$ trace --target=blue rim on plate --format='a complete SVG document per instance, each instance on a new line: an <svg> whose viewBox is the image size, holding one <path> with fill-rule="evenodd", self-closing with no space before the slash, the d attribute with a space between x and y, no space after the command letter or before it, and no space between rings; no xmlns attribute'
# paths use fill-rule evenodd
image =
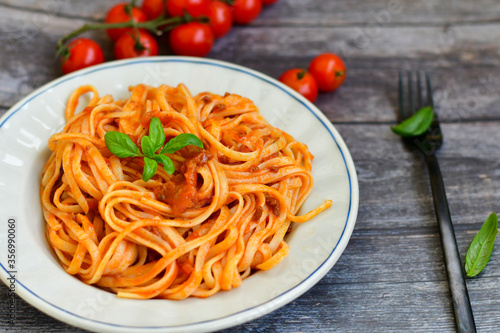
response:
<svg viewBox="0 0 500 333"><path fill-rule="evenodd" d="M175 62L200 64L219 67L246 74L270 84L284 92L301 104L315 117L328 132L338 148L342 157L349 182L349 208L342 231L341 236L328 256L309 276L288 290L263 303L229 315L214 319L179 325L161 326L135 326L114 324L87 318L53 304L35 293L16 278L16 283L22 287L25 291L54 310L62 312L75 318L95 324L118 328L139 330L143 329L156 330L194 327L208 323L213 323L249 312L258 308L264 308L256 315L251 315L244 320L239 320L237 325L254 319L275 310L301 295L311 288L317 281L303 287L307 283L311 283L310 279L318 280L323 277L338 259L331 263L332 257L337 253L339 257L344 250L351 235L357 215L359 198L357 178L354 171L352 175L349 169L354 170L352 159L343 141L332 125L319 110L297 93L274 79L266 75L248 68L222 61L185 57L152 57L139 59L125 60L110 62L75 72L48 83L30 94L11 108L0 120L0 129L27 104L38 96L49 90L77 77L83 77L92 73L112 68L148 63L158 63ZM0 262L0 266L5 274L1 274L4 281L11 276L4 263ZM290 300L285 300L284 296L298 289L302 289L298 295ZM213 326L216 330L234 326L225 324L219 327ZM21 297L33 306L31 299L26 297L21 293ZM318 277L317 272L325 269L329 269ZM46 309L37 307L38 309L52 316ZM272 303L269 309L265 307ZM55 317L60 320L64 320L59 317Z"/></svg>

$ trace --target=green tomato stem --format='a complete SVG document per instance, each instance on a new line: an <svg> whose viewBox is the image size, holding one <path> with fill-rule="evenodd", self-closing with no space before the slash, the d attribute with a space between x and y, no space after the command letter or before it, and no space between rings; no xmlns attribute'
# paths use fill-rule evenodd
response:
<svg viewBox="0 0 500 333"><path fill-rule="evenodd" d="M302 80L304 77L306 73L305 69L304 71L303 69L302 71L297 73L297 78L298 80Z"/></svg>
<svg viewBox="0 0 500 333"><path fill-rule="evenodd" d="M153 20L142 22L137 22L132 19L126 22L112 23L88 23L76 30L62 37L57 44L57 55L63 55L67 53L67 44L69 40L85 32L93 30L102 30L118 28L132 28L137 31L139 29L144 29L149 31L156 35L161 35L163 31L168 30L185 22L185 18L181 16L176 17L160 17ZM166 28L159 29L162 26L166 26Z"/></svg>

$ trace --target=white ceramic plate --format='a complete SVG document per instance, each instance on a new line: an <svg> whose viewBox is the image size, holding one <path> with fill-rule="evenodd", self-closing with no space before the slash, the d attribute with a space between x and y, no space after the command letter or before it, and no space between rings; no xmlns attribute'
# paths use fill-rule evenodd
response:
<svg viewBox="0 0 500 333"><path fill-rule="evenodd" d="M90 330L113 332L188 332L211 331L237 325L264 315L294 300L318 282L333 266L345 248L353 230L357 214L359 194L355 168L345 143L327 118L313 105L292 90L268 76L234 64L206 59L182 57L158 57L111 62L80 71L48 83L12 107L0 121L0 278L26 301L43 312L66 323ZM120 299L114 295L85 284L64 272L48 247L44 234L45 226L39 202L39 181L42 168L49 155L47 141L50 135L61 130L64 124L63 110L70 93L80 85L89 84L96 86L101 95L111 94L116 98L128 97L128 86L141 83L152 85L185 83L194 95L205 90L223 95L227 91L245 96L253 100L267 119L274 125L285 130L298 140L307 144L315 157L313 163L314 189L301 210L306 212L329 199L333 199L333 207L306 223L297 226L287 239L291 251L284 261L270 271L257 273L246 279L240 287L227 292L221 292L207 299L192 298L181 301ZM8 262L8 239L15 236L15 261ZM7 223L10 218L15 228Z"/></svg>

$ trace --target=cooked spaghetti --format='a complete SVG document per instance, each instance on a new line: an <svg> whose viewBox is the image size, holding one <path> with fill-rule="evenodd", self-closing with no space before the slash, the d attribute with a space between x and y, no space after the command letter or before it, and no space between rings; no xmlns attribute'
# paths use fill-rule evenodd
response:
<svg viewBox="0 0 500 333"><path fill-rule="evenodd" d="M234 94L217 95L205 91L193 97L184 85L176 87L164 85L157 88L144 85L132 86L129 100L115 100L109 95L101 97L93 86L83 86L75 90L70 97L65 112L66 124L61 133L54 134L49 140L49 147L53 152L43 170L40 194L46 226L46 237L65 270L85 282L115 293L121 297L143 299L150 298L183 299L190 296L206 298L220 291L237 287L254 271L271 269L286 257L290 249L284 239L293 222L300 223L307 221L332 205L330 200L305 215L297 216L298 211L312 190L311 162L313 158L306 145L296 141L288 134L268 124L252 101ZM148 126L152 117L160 118L167 141L181 133L192 133L202 140L204 148L188 146L169 155L176 170L171 176L159 167L156 174L147 182L142 180L144 161L137 157L119 158L109 152L103 137L109 130L125 133L139 146L143 136L148 135ZM77 114L80 96L92 93L90 103Z"/></svg>

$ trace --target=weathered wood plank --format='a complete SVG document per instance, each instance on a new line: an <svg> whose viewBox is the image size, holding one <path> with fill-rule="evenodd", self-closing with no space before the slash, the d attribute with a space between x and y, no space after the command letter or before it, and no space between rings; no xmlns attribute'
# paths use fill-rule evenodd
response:
<svg viewBox="0 0 500 333"><path fill-rule="evenodd" d="M344 331L351 328L353 332L361 330L366 325L392 331L425 331L438 332L453 330L446 282L443 278L444 271L437 276L437 280L422 277L422 273L428 273L430 265L421 260L437 236L432 236L418 244L420 248L404 245L426 237L408 237L400 241L401 249L390 248L395 244L394 237L389 238L364 236L360 237L355 234L347 250L333 269L310 291L294 302L262 318L228 331L251 331L264 332L274 329L281 332L303 328L309 331ZM469 279L468 283L471 299L479 327L485 332L495 332L497 321L489 315L499 305L498 278ZM56 332L69 330L68 326L44 315L21 300L16 299L16 321L32 327L32 331L47 331ZM378 278L373 272L385 265L386 272ZM401 257L407 251L414 254L414 260L407 260ZM0 320L8 320L8 313L0 308ZM0 298L5 299L7 294L7 288L1 285ZM418 320L429 323L428 327L419 326ZM401 272L406 276L406 281L399 278ZM12 332L21 331L22 327L17 331L14 325ZM372 263L363 266L363 261ZM279 327L275 327L275 322L280 322ZM492 266L499 264L492 261ZM360 279L361 274L367 275ZM394 312L394 318L389 312ZM342 311L335 311L342 307Z"/></svg>
<svg viewBox="0 0 500 333"><path fill-rule="evenodd" d="M217 54L222 59L240 63L253 63L260 66L267 63L289 67L306 66L313 57L320 53L329 51L340 54L352 68L368 69L373 68L414 68L418 66L455 68L459 64L466 65L495 66L499 63L496 46L490 42L500 37L500 30L497 22L480 24L441 26L385 26L370 30L359 29L358 27L299 27L292 29L286 27L246 28L233 29L227 36L216 43L213 54Z"/></svg>
<svg viewBox="0 0 500 333"><path fill-rule="evenodd" d="M438 153L462 260L472 238L490 212L498 209L500 194L500 158L498 154L498 127L500 123L500 89L498 48L496 43L500 38L500 4L494 0L419 1L393 0L393 4L403 4L400 12L389 11L389 0L367 0L361 5L353 1L282 0L270 7L250 26L234 28L229 35L216 42L210 57L229 61L253 68L275 77L290 67L306 67L311 58L321 52L330 51L341 53L348 66L348 78L339 92L331 94L321 94L316 103L336 126L346 141L355 161L360 182L360 209L357 224L348 247L332 270L312 289L294 302L262 318L226 331L231 332L305 331L320 332L402 332L454 332L453 319L429 184L424 165L404 148L399 138L390 132L389 125L395 122L397 72L401 69L427 69L431 71L440 118L444 121L445 144ZM0 55L0 116L15 102L36 88L61 74L52 48L60 36L88 21L102 20L111 3L121 1L33 0L0 0L0 41L4 47ZM497 247L486 269L476 278L466 280L479 332L497 332L500 322L497 310L500 304L500 258ZM77 330L46 316L20 299L16 309L18 318L8 330L14 332L64 332ZM103 45L107 59L112 59L112 45L103 32L87 34ZM5 307L0 307L0 330L6 329L8 314ZM0 298L5 300L8 288L1 285Z"/></svg>
<svg viewBox="0 0 500 333"><path fill-rule="evenodd" d="M55 47L57 40L65 31L69 31L75 27L74 22L70 19L59 20L54 18L50 18L50 25L45 21L34 20L23 11L8 8L0 10L0 42L5 46L1 54L0 89L0 106L8 107L38 87L62 75L60 68L59 60L55 58ZM88 34L103 45L108 42L106 34L102 33ZM110 60L111 43L106 50L106 55ZM81 24L81 21L76 24Z"/></svg>
<svg viewBox="0 0 500 333"><path fill-rule="evenodd" d="M473 5L463 0L455 1L447 0L443 1L435 0L417 1L405 0L370 0L360 3L347 0L337 1L319 0L282 0L275 5L263 11L255 24L270 25L311 26L333 26L358 24L364 26L374 26L378 24L402 24L406 25L413 24L435 24L439 25L444 24L485 21L498 20L500 7L491 0L479 0Z"/></svg>
<svg viewBox="0 0 500 333"><path fill-rule="evenodd" d="M0 331L5 332L83 332L87 332L84 330L78 329L68 325L46 315L30 305L18 296L14 296L14 304L15 308L13 317L6 306L0 307ZM0 287L0 299L5 302L10 299L9 289L2 283Z"/></svg>
<svg viewBox="0 0 500 333"><path fill-rule="evenodd" d="M444 270L440 253L439 240L435 228L422 228L411 230L396 229L392 230L369 230L355 231L349 245L337 264L313 289L312 295L308 294L277 312L236 329L234 331L261 329L265 332L278 315L280 322L286 316L285 325L281 331L285 332L295 324L299 328L316 327L318 321L322 321L326 314L328 321L317 327L317 331L321 331L327 327L338 330L352 324L353 314L347 315L346 308L354 311L361 322L352 327L362 327L365 323L360 318L364 316L363 312L379 311L378 306L386 306L379 297L390 297L392 306L406 307L408 302L420 313L429 310L407 298L407 289L420 288L413 285L427 282L427 287L419 289L420 298L435 302L440 308L439 312L446 311L446 290L439 292L445 295L443 300L434 290L446 288ZM67 326L47 317L19 299L16 303L17 321L24 325L33 326L33 331L45 331L49 328L54 332L68 330ZM0 327L2 318L8 321L6 309L0 311ZM402 318L394 318L395 329L399 329L402 322L397 324ZM3 286L0 290L0 299L7 293L7 288ZM372 294L366 297L360 295L360 289ZM305 313L313 304L315 309L307 315ZM334 310L340 306L344 309L340 314ZM446 317L440 314L440 321L445 322ZM376 314L382 318L387 314L383 312ZM425 316L434 313L430 311ZM333 305L331 299L335 299Z"/></svg>
<svg viewBox="0 0 500 333"><path fill-rule="evenodd" d="M314 287L307 293L292 303L264 317L223 332L268 332L274 329L278 332L298 331L325 332L350 332L363 331L369 326L372 331L450 332L454 330L450 311L447 304L449 300L446 282L434 283L427 282L414 285L381 283L371 285L361 284L340 284L326 287L320 284ZM497 332L498 323L492 315L500 304L500 297L497 279L468 279L468 287L479 332ZM48 317L18 298L16 300L17 309L15 325L9 327L9 332L23 332L28 326L30 332L85 332ZM6 327L7 316L3 306L0 310L0 327ZM0 299L6 299L8 290L6 286L0 285Z"/></svg>
<svg viewBox="0 0 500 333"><path fill-rule="evenodd" d="M396 122L397 98L396 84L397 70L364 69L350 68L347 80L337 93L321 93L315 104L335 123L354 122L392 123ZM500 82L495 69L487 68L458 68L456 69L436 69L431 72L435 92L434 97L441 119L446 122L458 122L478 120L500 120ZM26 65L28 69L20 71L16 70L16 61L7 62L5 72L0 73L0 105L6 108L13 104L41 85L58 76L58 63L53 63L38 70L35 65ZM268 74L282 72L267 65L260 70ZM31 79L26 78L27 73L35 73L30 75ZM47 57L52 57L50 50Z"/></svg>
<svg viewBox="0 0 500 333"><path fill-rule="evenodd" d="M454 325L450 310L447 303L449 302L445 283L419 283L398 285L390 283L375 283L370 285L360 284L344 284L332 285L325 289L320 285L315 286L303 296L287 306L272 313L261 319L243 325L235 329L247 332L283 332L296 331L319 332L364 332L368 330L372 332L454 332Z"/></svg>
<svg viewBox="0 0 500 333"><path fill-rule="evenodd" d="M383 28L366 47L350 46L346 60L348 67L348 77L340 93L321 94L316 104L335 122L395 122L396 81L397 71L402 68L418 67L426 69L435 68L431 73L434 81L436 102L440 109L442 120L455 121L474 119L500 119L500 82L497 68L482 67L487 64L498 65L497 51L490 41L500 38L500 24L480 24L451 28L446 31L438 27ZM0 106L8 107L39 86L60 76L59 62L54 58L53 46L61 35L83 21L54 17L48 26L38 27L26 21L26 12L8 8L0 12L2 24L0 38L6 48L2 54L0 77ZM289 67L305 67L314 55L328 50L341 51L341 44L356 36L355 28L295 28L292 32L285 28L270 28L262 29L236 28L225 38L217 42L210 56L214 58L235 62L261 71L276 78ZM112 59L111 44L104 33L88 33L104 47L107 59ZM406 40L422 40L426 42L409 44ZM469 67L480 62L480 67ZM31 52L34 47L38 52Z"/></svg>
<svg viewBox="0 0 500 333"><path fill-rule="evenodd" d="M335 123L340 122L395 122L397 110L397 81L398 71L408 66L403 65L399 68L392 69L380 68L373 62L374 68L359 68L354 65L348 67L348 77L338 92L320 94L315 104ZM441 121L448 122L459 122L477 120L500 120L500 72L496 69L486 67L430 68L426 65L413 67L425 70L429 70L433 86L435 102Z"/></svg>
<svg viewBox="0 0 500 333"><path fill-rule="evenodd" d="M358 167L361 190L361 207L355 231L346 251L334 268L310 293L325 293L331 297L338 299L344 310L338 319L333 310L332 318L324 324L334 331L349 325L355 331L367 323L353 324L349 318L362 318L365 312L376 317L370 319L371 324L386 317L388 313L380 312L371 307L381 303L365 303L375 301L375 295L360 298L358 288L366 289L367 293L382 292L381 286L397 283L396 291L402 295L392 299L392 310L409 306L403 295L418 284L428 283L419 293L429 292L422 299L436 298L443 302L442 294L446 298L446 279L426 174L419 165L404 159L408 154L399 143L399 138L388 132L387 125L361 125L344 124L336 126L346 139ZM464 130L464 124L446 124L442 127L447 140L440 153L440 158L452 214L455 221L459 247L463 257L470 241L484 219L498 201L499 191L498 157L489 155L496 144L495 133L498 123L467 123ZM300 321L299 327L317 327L318 332L327 328L317 324L318 318L323 318L325 309L334 309L338 305L333 305L320 298L304 296L304 300L299 300L274 314L243 326L244 330L261 330L270 329L276 319L284 322L283 331ZM470 280L472 303L488 314L496 302L484 295L483 285L477 281L489 278L493 286L498 286L498 280L491 279L500 276L500 259L495 255L480 279ZM68 329L65 325L55 323L28 306L20 306L27 315L22 321L26 324L35 320L40 323L40 332L51 326L53 331ZM446 316L440 315L439 320L426 330L445 331L450 328L445 322ZM498 320L485 315L481 322L485 331L493 331ZM405 322L401 317L391 318L386 327L398 331ZM441 296L436 296L434 288L427 286L434 283L440 284ZM307 315L303 312L311 307L313 301L320 313L311 312ZM394 181L398 182L397 191L385 185ZM429 308L414 306L416 311L423 311ZM391 151L392 154L380 155L383 151Z"/></svg>
<svg viewBox="0 0 500 333"><path fill-rule="evenodd" d="M440 283L422 283L406 284L376 283L368 285L362 284L343 284L333 285L328 289L323 289L321 285L317 285L302 297L287 306L272 313L261 319L242 325L236 329L247 332L267 332L272 331L281 332L296 331L319 332L405 332L456 332L449 303L449 296L446 282ZM500 295L497 279L477 279L469 281L468 286L471 297L478 332L498 332L498 316L492 316L500 304ZM340 307L343 311L337 311Z"/></svg>
<svg viewBox="0 0 500 333"><path fill-rule="evenodd" d="M344 138L356 164L360 185L360 218L363 222L356 227L370 229L388 229L392 228L431 227L435 225L432 200L428 178L423 161L406 150L399 138L391 132L388 125L358 125L337 124L336 127ZM491 153L498 150L498 122L443 124L442 128L445 139L444 146L437 152L446 188L452 216L456 224L473 224L484 220L490 212L496 210L500 197L500 157Z"/></svg>
<svg viewBox="0 0 500 333"><path fill-rule="evenodd" d="M413 160L411 155L404 149L398 137L391 133L387 125L343 125L336 126L345 139L357 166L361 194L358 220L352 242L356 244L351 251L355 251L354 259L360 269L345 276L337 276L336 279L364 282L369 281L381 281L393 267L404 274L405 265L415 260L425 260L431 264L416 279L422 281L445 279L441 264L433 265L441 262L440 247L428 178L423 163ZM457 228L457 236L469 235L459 242L461 253L465 253L470 237L469 232L477 227L495 207L500 198L499 177L498 171L500 162L498 157L490 155L497 143L494 135L498 125L494 123L467 123L466 131L462 129L463 124L447 124L443 125L446 142L439 154L452 215ZM366 274L364 263L370 265L374 264L370 259L374 253L391 265L398 265L387 267L383 266L375 268L371 274ZM421 257L415 258L414 253L422 248L429 252L419 253ZM388 255L392 253L399 253L402 257L395 260ZM405 281L409 277L403 274L397 281ZM422 244L412 238L420 236ZM474 148L481 145L481 149Z"/></svg>
<svg viewBox="0 0 500 333"><path fill-rule="evenodd" d="M470 279L467 280L467 286L474 314L478 332L496 332L500 326L498 313L497 310L500 305L500 291L498 279L498 276L494 277L485 277ZM499 267L497 263L496 265L497 269ZM497 257L499 255L497 250ZM487 269L491 268L490 265Z"/></svg>
<svg viewBox="0 0 500 333"><path fill-rule="evenodd" d="M360 202L359 219L363 222L358 224L357 228L365 230L379 229L388 230L395 228L435 228L435 220L429 183L424 164L404 148L399 138L391 132L388 125L336 124L337 128L345 140L354 159L360 184ZM497 136L498 122L443 124L445 143L438 153L452 215L456 224L475 225L486 218L490 211L494 211L500 198L500 158L491 152L496 151L498 143Z"/></svg>
<svg viewBox="0 0 500 333"><path fill-rule="evenodd" d="M253 22L251 26L271 26L280 25L297 27L311 26L367 25L382 24L441 24L494 21L500 19L500 6L493 0L483 0L475 1L474 5L465 0L449 1L430 0L422 1L398 0L373 0L365 1L361 4L347 0L332 1L322 0L282 0L272 6L265 7L258 19ZM103 1L53 0L25 0L21 1L11 0L1 0L0 5L27 10L39 15L54 15L83 18L93 20L102 20L113 3L124 2L120 0Z"/></svg>
<svg viewBox="0 0 500 333"><path fill-rule="evenodd" d="M355 230L346 250L333 268L319 283L323 284L376 283L405 283L410 284L416 282L446 281L446 274L442 258L442 253L437 227L433 228L381 230ZM358 224L363 224L364 220L359 220Z"/></svg>
<svg viewBox="0 0 500 333"><path fill-rule="evenodd" d="M317 285L301 297L284 307L263 317L250 322L224 331L225 332L283 332L296 331L319 332L358 332L370 327L371 331L382 332L392 331L431 332L452 332L454 328L446 282L422 282L410 284L387 283ZM58 332L71 331L82 332L50 318L18 299L17 317L22 326L15 326L9 327L9 332L23 332L28 326L30 332ZM3 284L0 288L0 296L5 297L8 289ZM5 310L0 309L0 313Z"/></svg>

